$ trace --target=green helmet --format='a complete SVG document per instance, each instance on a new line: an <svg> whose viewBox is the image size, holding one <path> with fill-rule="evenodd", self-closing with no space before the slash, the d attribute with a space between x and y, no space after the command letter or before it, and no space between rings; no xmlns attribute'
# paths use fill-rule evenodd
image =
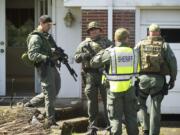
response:
<svg viewBox="0 0 180 135"><path fill-rule="evenodd" d="M154 23L152 23L149 27L149 31L152 32L159 32L160 30L160 29L159 25L158 25Z"/></svg>
<svg viewBox="0 0 180 135"><path fill-rule="evenodd" d="M87 27L87 32L89 32L89 30L94 29L92 28L99 29L101 30L100 24L97 22L95 21L93 21L89 23Z"/></svg>
<svg viewBox="0 0 180 135"><path fill-rule="evenodd" d="M127 29L123 28L118 28L115 32L115 40L121 41L127 39L125 38L129 37L129 31Z"/></svg>

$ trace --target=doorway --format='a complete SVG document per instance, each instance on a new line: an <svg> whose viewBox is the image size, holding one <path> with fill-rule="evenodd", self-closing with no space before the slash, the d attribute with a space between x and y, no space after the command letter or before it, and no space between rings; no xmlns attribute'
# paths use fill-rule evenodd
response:
<svg viewBox="0 0 180 135"><path fill-rule="evenodd" d="M34 90L34 68L32 67L25 66L21 59L21 56L24 51L26 51L27 47L26 43L26 39L28 35L34 28L34 17L35 12L34 5L34 0L26 0L26 2L23 1L25 0L6 0L6 43L7 41L6 48L6 95L8 96L13 94L16 96L29 96L34 95L35 91Z"/></svg>

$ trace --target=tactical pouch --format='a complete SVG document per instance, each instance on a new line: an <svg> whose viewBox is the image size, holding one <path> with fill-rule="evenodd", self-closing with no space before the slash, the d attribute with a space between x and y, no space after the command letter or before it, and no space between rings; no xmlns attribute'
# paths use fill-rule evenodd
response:
<svg viewBox="0 0 180 135"><path fill-rule="evenodd" d="M150 66L152 71L155 72L153 71L160 72L160 65L161 61L159 57L157 56L159 55L153 55L151 56L150 57Z"/></svg>
<svg viewBox="0 0 180 135"><path fill-rule="evenodd" d="M135 87L135 94L138 98L139 94L139 88L140 90L139 85L139 80L136 80L134 85Z"/></svg>
<svg viewBox="0 0 180 135"><path fill-rule="evenodd" d="M167 62L164 62L161 66L161 74L164 75L170 75L170 72Z"/></svg>
<svg viewBox="0 0 180 135"><path fill-rule="evenodd" d="M34 62L29 59L27 52L24 52L21 56L22 61L28 66L32 67L33 65L34 67Z"/></svg>

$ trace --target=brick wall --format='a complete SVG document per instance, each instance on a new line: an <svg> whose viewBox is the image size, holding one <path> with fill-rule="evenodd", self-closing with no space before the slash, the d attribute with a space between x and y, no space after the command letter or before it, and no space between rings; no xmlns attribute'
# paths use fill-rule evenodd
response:
<svg viewBox="0 0 180 135"><path fill-rule="evenodd" d="M108 23L107 18L108 20L107 10L82 10L82 41L87 35L86 31L87 27L87 26L90 21L94 21L95 20L99 22L101 26L101 27L103 30L103 35L107 36L107 21Z"/></svg>
<svg viewBox="0 0 180 135"><path fill-rule="evenodd" d="M130 42L131 46L134 46L135 42L135 10L114 10L113 13L113 35L115 31L115 30L120 27L122 27L127 28L130 32Z"/></svg>
<svg viewBox="0 0 180 135"><path fill-rule="evenodd" d="M135 10L114 10L113 13L113 36L116 29L120 27L124 27L128 29L130 32L130 42L131 46L134 46L135 42ZM82 40L87 36L86 29L87 29L87 25L90 21L94 21L95 20L99 22L100 23L103 30L103 35L106 36L107 36L107 32L108 16L108 11L106 10L82 10Z"/></svg>

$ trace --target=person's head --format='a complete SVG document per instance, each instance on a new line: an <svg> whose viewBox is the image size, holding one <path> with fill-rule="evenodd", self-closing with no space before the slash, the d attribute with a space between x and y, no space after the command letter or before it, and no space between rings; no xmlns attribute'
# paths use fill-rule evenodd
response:
<svg viewBox="0 0 180 135"><path fill-rule="evenodd" d="M39 27L38 28L43 32L47 32L51 29L52 25L54 25L52 22L52 20L50 16L46 15L42 15L39 19Z"/></svg>
<svg viewBox="0 0 180 135"><path fill-rule="evenodd" d="M160 36L160 28L158 24L152 23L149 27L149 36Z"/></svg>
<svg viewBox="0 0 180 135"><path fill-rule="evenodd" d="M87 32L89 36L93 39L97 37L98 36L100 36L102 30L99 23L95 21L93 21L89 23L87 27Z"/></svg>
<svg viewBox="0 0 180 135"><path fill-rule="evenodd" d="M128 43L129 35L129 31L127 29L123 28L118 28L115 32L114 38L115 42L121 42Z"/></svg>

